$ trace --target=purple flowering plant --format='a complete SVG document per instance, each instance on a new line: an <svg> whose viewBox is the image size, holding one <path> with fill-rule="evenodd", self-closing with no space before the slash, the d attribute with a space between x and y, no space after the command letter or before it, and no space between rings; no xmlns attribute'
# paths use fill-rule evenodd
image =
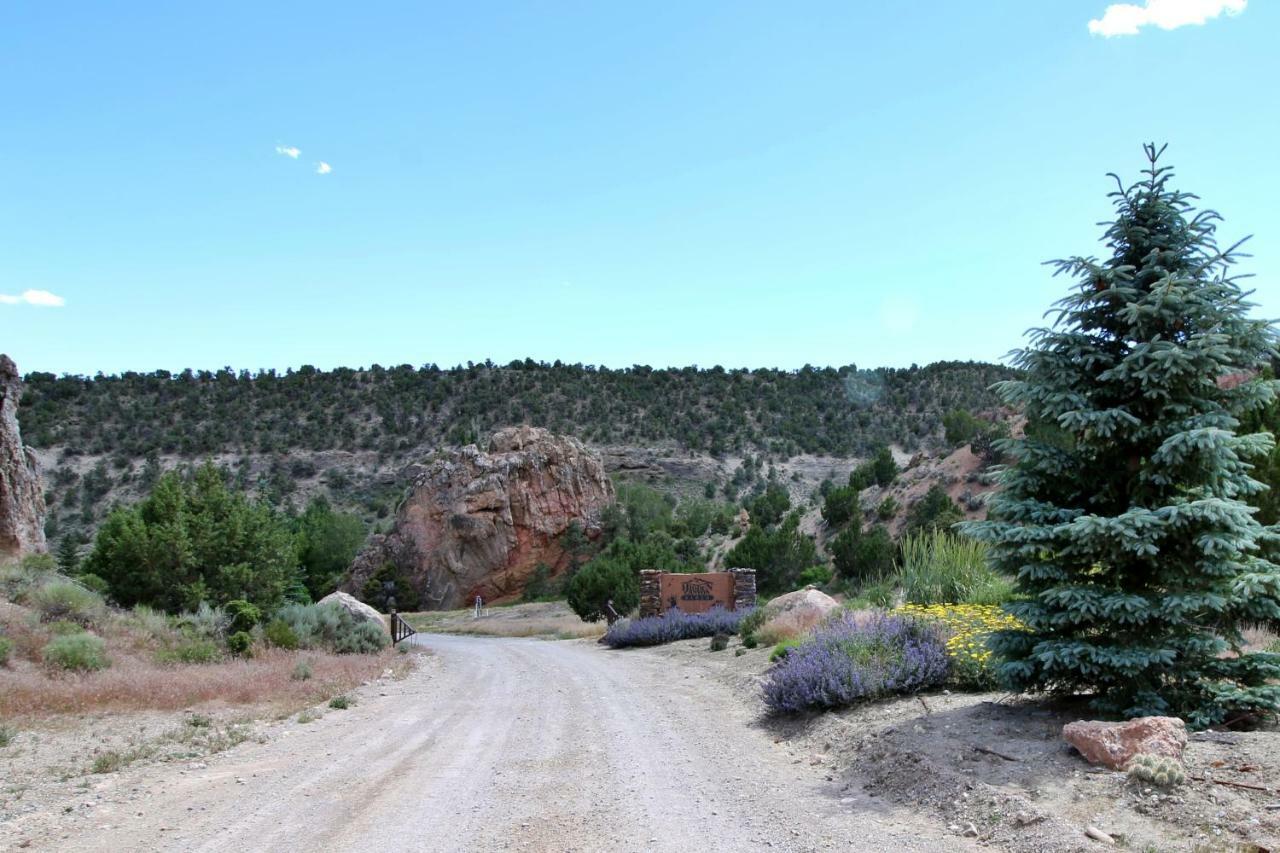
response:
<svg viewBox="0 0 1280 853"><path fill-rule="evenodd" d="M913 618L890 614L844 611L817 628L811 637L790 651L768 674L763 687L764 701L772 712L792 713L808 709L834 708L896 694L910 693L943 684L949 670L944 637L937 626Z"/></svg>
<svg viewBox="0 0 1280 853"><path fill-rule="evenodd" d="M661 645L679 640L713 636L717 634L733 634L737 632L740 622L753 611L748 609L730 611L718 606L703 613L686 613L673 608L663 615L620 621L609 627L603 638L603 642L613 648Z"/></svg>

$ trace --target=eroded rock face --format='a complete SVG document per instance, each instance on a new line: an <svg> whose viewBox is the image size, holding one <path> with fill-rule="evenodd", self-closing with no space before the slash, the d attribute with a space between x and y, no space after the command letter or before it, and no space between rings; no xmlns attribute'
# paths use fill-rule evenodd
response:
<svg viewBox="0 0 1280 853"><path fill-rule="evenodd" d="M1139 754L1163 756L1180 760L1187 742L1186 726L1181 718L1155 716L1137 718L1124 722L1078 721L1067 724L1063 729L1064 739L1081 753L1090 763L1103 765L1115 770L1124 769L1130 759Z"/></svg>
<svg viewBox="0 0 1280 853"><path fill-rule="evenodd" d="M43 528L45 514L44 491L39 466L33 451L22 444L17 418L17 408L22 389L20 378L15 363L6 355L0 354L0 559L47 551Z"/></svg>
<svg viewBox="0 0 1280 853"><path fill-rule="evenodd" d="M542 428L515 427L495 433L486 453L471 445L428 463L419 472L389 534L374 537L353 564L344 588L356 592L385 562L394 562L416 587L430 609L450 609L469 605L478 594L489 603L519 596L539 562L551 567L553 577L568 568L569 558L560 539L575 520L589 539L599 536L602 511L616 498L599 456L576 439L555 435Z"/></svg>

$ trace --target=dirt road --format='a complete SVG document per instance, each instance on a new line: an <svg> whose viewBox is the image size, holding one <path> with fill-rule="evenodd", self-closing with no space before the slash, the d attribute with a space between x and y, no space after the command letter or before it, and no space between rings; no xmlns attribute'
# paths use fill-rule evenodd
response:
<svg viewBox="0 0 1280 853"><path fill-rule="evenodd" d="M591 643L433 636L417 638L436 654L404 681L364 690L357 705L308 725L282 724L266 743L245 743L203 765L159 765L116 773L109 784L133 793L113 808L98 808L91 817L38 815L17 830L36 849L119 851L395 850L402 851L675 851L822 850L912 851L965 849L965 841L868 797L852 798L825 779L822 767L792 756L725 687L643 651L611 652Z"/></svg>

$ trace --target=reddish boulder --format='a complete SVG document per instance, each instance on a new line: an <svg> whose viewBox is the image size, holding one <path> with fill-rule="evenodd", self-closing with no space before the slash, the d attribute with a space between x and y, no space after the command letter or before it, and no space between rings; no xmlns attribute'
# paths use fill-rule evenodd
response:
<svg viewBox="0 0 1280 853"><path fill-rule="evenodd" d="M570 557L560 540L576 520L589 540L599 536L602 511L615 501L615 492L599 456L576 439L552 434L548 430L524 426L500 430L493 437L485 453L472 444L437 458L422 468L399 511L391 532L373 538L355 561L342 588L358 593L366 581L387 562L394 563L416 588L427 609L450 609L468 606L478 594L487 602L515 599L541 563L550 567L552 578L568 568Z"/></svg>
<svg viewBox="0 0 1280 853"><path fill-rule="evenodd" d="M1185 721L1175 717L1142 717L1119 723L1095 721L1076 721L1064 726L1063 737L1091 763L1105 766L1115 770L1122 770L1134 755L1145 754L1164 756L1180 760L1187 742Z"/></svg>
<svg viewBox="0 0 1280 853"><path fill-rule="evenodd" d="M23 446L17 420L17 409L22 387L16 364L6 355L0 354L0 559L45 551L46 545L43 529L45 508L41 475L34 452Z"/></svg>

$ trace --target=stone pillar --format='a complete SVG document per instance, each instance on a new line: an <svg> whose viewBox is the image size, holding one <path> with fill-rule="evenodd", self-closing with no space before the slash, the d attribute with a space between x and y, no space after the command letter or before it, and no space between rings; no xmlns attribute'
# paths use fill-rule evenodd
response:
<svg viewBox="0 0 1280 853"><path fill-rule="evenodd" d="M640 574L639 587L639 617L660 616L663 612L661 599L660 579L664 572L653 570L642 570Z"/></svg>
<svg viewBox="0 0 1280 853"><path fill-rule="evenodd" d="M757 602L755 569L747 568L732 568L728 570L734 577L734 610L740 610L755 607Z"/></svg>

